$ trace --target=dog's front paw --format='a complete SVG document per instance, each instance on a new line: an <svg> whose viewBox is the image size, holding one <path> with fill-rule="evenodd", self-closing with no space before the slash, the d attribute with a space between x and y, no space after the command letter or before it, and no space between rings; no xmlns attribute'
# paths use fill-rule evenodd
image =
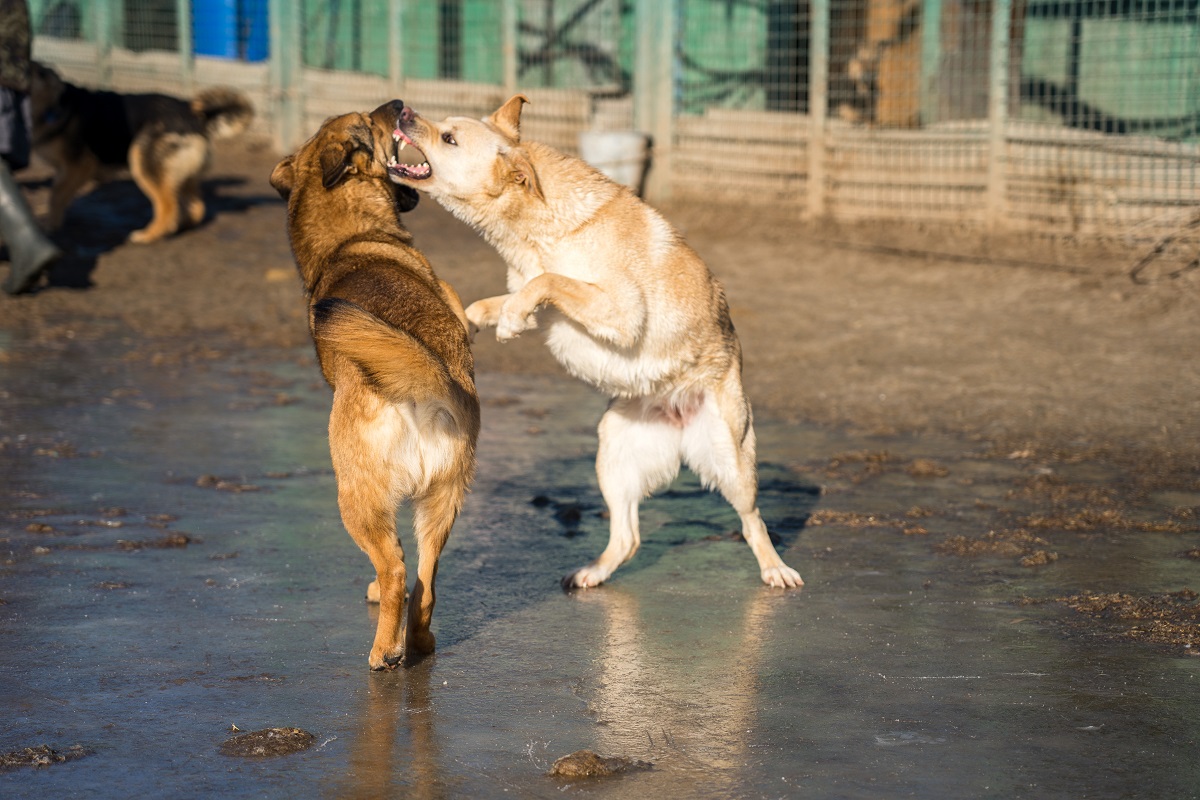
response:
<svg viewBox="0 0 1200 800"><path fill-rule="evenodd" d="M531 313L523 317L503 315L497 324L497 331L496 336L498 341L504 342L518 337L523 331L537 328L536 314Z"/></svg>
<svg viewBox="0 0 1200 800"><path fill-rule="evenodd" d="M465 310L465 313L470 325L474 330L478 330L488 326L490 323L487 304L488 300L482 300L471 303Z"/></svg>
<svg viewBox="0 0 1200 800"><path fill-rule="evenodd" d="M589 565L578 569L564 576L560 581L561 587L565 590L596 587L602 584L610 574L593 565Z"/></svg>
<svg viewBox="0 0 1200 800"><path fill-rule="evenodd" d="M762 570L761 575L762 581L767 585L778 588L798 588L803 586L804 582L798 572L784 564L777 567L773 567Z"/></svg>

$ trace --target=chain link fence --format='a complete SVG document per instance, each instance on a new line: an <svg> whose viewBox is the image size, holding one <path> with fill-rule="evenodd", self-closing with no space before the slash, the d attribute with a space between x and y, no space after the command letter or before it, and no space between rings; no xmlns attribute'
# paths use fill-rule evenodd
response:
<svg viewBox="0 0 1200 800"><path fill-rule="evenodd" d="M1191 226L1200 209L1200 0L300 0L34 0L35 54L76 83L92 87L185 94L218 82L248 91L260 111L256 127L282 150L293 148L327 117L398 96L428 116L487 114L516 91L528 94L524 135L577 153L582 131L644 132L654 143L646 192L651 200L723 197L813 218L950 222L1013 229L1146 239Z"/></svg>

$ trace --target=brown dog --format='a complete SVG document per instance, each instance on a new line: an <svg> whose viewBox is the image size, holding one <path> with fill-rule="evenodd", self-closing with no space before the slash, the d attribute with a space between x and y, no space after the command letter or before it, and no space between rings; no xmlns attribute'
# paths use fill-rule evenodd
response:
<svg viewBox="0 0 1200 800"><path fill-rule="evenodd" d="M301 148L275 166L270 183L288 202L287 229L310 306L310 327L323 374L334 392L328 432L342 519L352 538L369 556L378 576L367 594L381 603L378 625L369 660L372 669L382 669L433 651L435 642L430 630L438 560L473 476L480 420L466 318L456 292L436 276L398 217L417 203L415 191L394 184L387 171L396 154L394 131L403 103L395 100L368 114L354 113L331 119ZM394 520L401 501L411 500L419 566L401 639L407 572Z"/></svg>
<svg viewBox="0 0 1200 800"><path fill-rule="evenodd" d="M599 425L598 480L610 514L610 541L601 556L563 578L564 587L590 587L604 582L640 545L638 502L676 477L682 462L693 468L706 486L717 488L740 515L743 536L756 556L763 582L778 587L799 587L804 581L775 551L757 506L756 445L749 403L742 388L740 348L722 288L701 259L659 213L582 161L519 136L520 113L526 97L516 95L484 121L456 116L434 124L405 107L399 125L403 143L421 152L416 164L394 164L392 173L426 193L481 232L506 260L509 294L480 300L467 307L467 317L477 327L495 326L501 342L537 326L539 309L546 308L547 342L555 357L572 373L614 398Z"/></svg>
<svg viewBox="0 0 1200 800"><path fill-rule="evenodd" d="M30 93L33 118L33 143L36 153L55 170L48 223L52 231L62 226L67 209L78 193L93 180L102 180L127 170L151 203L154 217L146 227L129 235L130 242L151 243L204 220L206 210L199 183L211 160L212 141L236 135L248 128L255 111L245 94L223 86L202 90L191 101L160 94L126 94L86 89L64 81L50 67L34 63Z"/></svg>

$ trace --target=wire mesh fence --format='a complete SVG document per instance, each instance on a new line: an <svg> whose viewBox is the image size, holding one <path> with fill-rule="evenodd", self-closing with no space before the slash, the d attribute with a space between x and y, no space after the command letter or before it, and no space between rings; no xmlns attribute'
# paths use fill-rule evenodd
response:
<svg viewBox="0 0 1200 800"><path fill-rule="evenodd" d="M330 115L400 97L426 115L486 115L517 90L529 95L524 134L576 153L582 131L640 131L653 137L650 199L724 196L817 218L943 221L1034 230L1146 238L1187 227L1200 213L1200 0L411 0L32 0L36 55L77 83L93 87L183 94L220 82L248 91L259 109L258 130L286 150L302 140Z"/></svg>

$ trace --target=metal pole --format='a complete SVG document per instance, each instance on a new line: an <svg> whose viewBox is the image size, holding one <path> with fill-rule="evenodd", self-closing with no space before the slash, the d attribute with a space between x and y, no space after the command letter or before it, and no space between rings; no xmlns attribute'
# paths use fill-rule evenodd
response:
<svg viewBox="0 0 1200 800"><path fill-rule="evenodd" d="M939 77L941 62L941 24L943 5L943 0L924 0L922 10L922 57L920 95L921 114L920 123L927 126L939 120L940 84Z"/></svg>
<svg viewBox="0 0 1200 800"><path fill-rule="evenodd" d="M192 96L195 88L194 69L194 61L191 12L191 0L176 0L176 25L180 75L180 79L185 96Z"/></svg>
<svg viewBox="0 0 1200 800"><path fill-rule="evenodd" d="M511 96L519 91L519 46L518 37L519 11L518 0L504 0L502 11L502 39L503 83L506 95Z"/></svg>
<svg viewBox="0 0 1200 800"><path fill-rule="evenodd" d="M649 135L652 141L652 159L644 189L645 198L658 204L670 198L671 157L674 107L674 66L677 23L677 0L637 0L635 8L635 23L638 36L636 45L633 87L633 122L636 129Z"/></svg>
<svg viewBox="0 0 1200 800"><path fill-rule="evenodd" d="M111 57L113 32L113 7L109 3L98 2L93 6L94 12L96 56L97 62L97 82L101 88L112 88L113 72Z"/></svg>
<svg viewBox="0 0 1200 800"><path fill-rule="evenodd" d="M388 37L387 46L388 50L389 76L390 88L393 96L403 98L404 66L403 62L404 42L404 22L405 0L388 0Z"/></svg>
<svg viewBox="0 0 1200 800"><path fill-rule="evenodd" d="M828 110L828 76L829 56L830 0L811 0L812 21L810 49L810 67L807 195L806 211L809 218L820 218L826 214L826 134Z"/></svg>
<svg viewBox="0 0 1200 800"><path fill-rule="evenodd" d="M1007 219L1007 136L1009 67L1011 0L993 0L989 68L989 141L987 197L988 225L995 228Z"/></svg>

